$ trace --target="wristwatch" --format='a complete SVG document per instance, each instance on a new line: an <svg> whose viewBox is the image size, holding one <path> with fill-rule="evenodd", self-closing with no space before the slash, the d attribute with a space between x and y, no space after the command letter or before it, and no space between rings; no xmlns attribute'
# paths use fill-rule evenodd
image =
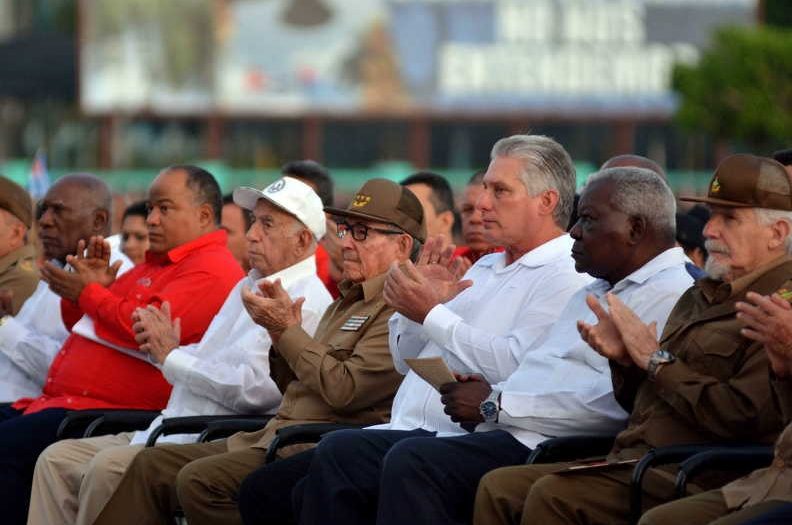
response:
<svg viewBox="0 0 792 525"><path fill-rule="evenodd" d="M479 410L485 422L497 422L500 409L500 392L493 389L485 400L480 403Z"/></svg>
<svg viewBox="0 0 792 525"><path fill-rule="evenodd" d="M650 380L654 381L659 368L663 365L669 364L675 361L676 357L666 350L660 349L651 354L648 364L647 369L648 376Z"/></svg>

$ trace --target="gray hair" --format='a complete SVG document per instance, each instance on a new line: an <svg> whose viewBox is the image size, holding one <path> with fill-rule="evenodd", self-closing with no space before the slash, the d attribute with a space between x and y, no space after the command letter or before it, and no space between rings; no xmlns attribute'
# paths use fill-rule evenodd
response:
<svg viewBox="0 0 792 525"><path fill-rule="evenodd" d="M591 175L587 182L587 186L597 181L608 181L614 184L614 191L611 192L610 203L613 207L629 216L644 217L655 231L672 239L675 237L676 225L676 201L672 191L662 177L655 172L645 168L629 167L617 167L602 170Z"/></svg>
<svg viewBox="0 0 792 525"><path fill-rule="evenodd" d="M791 231L792 229L792 212L781 210L762 208L753 208L758 222L764 226L769 226L778 221L786 221L790 226ZM785 238L784 245L787 254L792 254L792 233Z"/></svg>
<svg viewBox="0 0 792 525"><path fill-rule="evenodd" d="M412 241L412 245L409 256L410 262L417 263L423 247L423 243L418 239L412 236L411 237Z"/></svg>
<svg viewBox="0 0 792 525"><path fill-rule="evenodd" d="M542 135L514 135L497 141L491 150L491 160L500 157L516 158L522 162L523 169L520 175L523 183L530 195L535 196L546 190L555 190L558 195L558 203L553 213L553 217L556 224L563 229L567 227L572 211L576 186L576 174L573 162L565 149L553 139Z"/></svg>

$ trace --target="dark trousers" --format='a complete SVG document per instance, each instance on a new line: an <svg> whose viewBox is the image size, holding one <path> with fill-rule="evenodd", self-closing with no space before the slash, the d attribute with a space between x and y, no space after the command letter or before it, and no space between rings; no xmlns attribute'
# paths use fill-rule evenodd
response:
<svg viewBox="0 0 792 525"><path fill-rule="evenodd" d="M744 525L787 525L792 523L792 503L788 503L777 501L770 501L762 504L768 511L760 516L754 518L744 522Z"/></svg>
<svg viewBox="0 0 792 525"><path fill-rule="evenodd" d="M464 524L471 522L474 498L479 479L490 470L505 466L524 463L531 451L509 434L500 430L452 437L438 438L428 431L342 430L326 435L317 448L306 479L301 485L302 494L295 494L295 501L301 500L299 522L303 525L359 524L363 525L444 524Z"/></svg>
<svg viewBox="0 0 792 525"><path fill-rule="evenodd" d="M311 449L260 467L249 475L242 483L239 490L239 509L244 525L260 525L267 524L290 525L296 523L296 518L293 512L292 501L292 492L294 488L307 474L315 449Z"/></svg>
<svg viewBox="0 0 792 525"><path fill-rule="evenodd" d="M68 410L58 408L45 410L29 415L24 415L19 411L5 406L0 411L0 508L2 512L1 522L9 525L26 524L27 518L34 467L40 453L48 446L56 441L56 434L60 424Z"/></svg>

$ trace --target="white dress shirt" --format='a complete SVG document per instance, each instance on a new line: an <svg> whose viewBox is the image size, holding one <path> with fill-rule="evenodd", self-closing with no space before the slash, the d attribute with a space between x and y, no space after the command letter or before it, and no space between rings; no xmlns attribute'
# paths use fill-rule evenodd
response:
<svg viewBox="0 0 792 525"><path fill-rule="evenodd" d="M167 405L160 416L154 420L147 430L136 432L130 444L144 444L152 430L159 425L163 418L228 414L273 414L281 400L281 394L270 375L268 356L271 342L268 332L252 320L243 306L240 292L244 286L257 291L256 283L262 279L259 272L252 270L234 288L198 343L178 347L168 354L162 366L163 375L173 386ZM281 280L281 284L292 298L306 297L302 309L302 328L312 336L321 318L332 299L326 288L316 275L316 258L312 256L292 266L264 278L268 281ZM162 437L159 442L184 443L194 442L195 436L187 433Z"/></svg>
<svg viewBox="0 0 792 525"><path fill-rule="evenodd" d="M5 317L0 325L0 402L12 402L22 398L40 396L51 363L69 334L62 321L60 305L62 299L48 288L48 284L42 280L38 284L36 290L25 302L15 317ZM120 235L113 235L107 239L111 246L111 264L119 260L123 262L119 274L132 268L133 264L119 249Z"/></svg>
<svg viewBox="0 0 792 525"><path fill-rule="evenodd" d="M473 281L473 285L445 304L433 307L421 326L396 313L389 321L389 342L396 369L407 374L395 396L390 423L373 427L396 430L423 429L448 434L457 434L465 432L444 413L439 394L427 383L407 368L404 358L441 356L452 370L462 373L480 373L492 384L502 382L516 369L524 354L550 327L558 318L564 306L574 293L592 280L590 276L576 272L571 254L572 238L564 234L532 250L507 267L504 253L491 254L479 259L464 277Z"/></svg>
<svg viewBox="0 0 792 525"><path fill-rule="evenodd" d="M608 307L604 297L609 291L616 295L646 323L657 321L658 335L662 330L672 309L683 292L694 283L685 266L686 258L681 248L673 248L663 252L643 266L611 287L607 281L598 279L575 294L569 302L559 320L543 339L526 353L517 370L493 389L501 392L501 407L498 423L478 424L476 431L499 429L507 430L530 449L549 437L579 434L614 434L623 429L628 415L617 402L613 394L611 375L608 360L589 347L580 337L576 327L578 319L590 324L597 324L596 318L585 302L586 296L591 294L598 298L607 312Z"/></svg>

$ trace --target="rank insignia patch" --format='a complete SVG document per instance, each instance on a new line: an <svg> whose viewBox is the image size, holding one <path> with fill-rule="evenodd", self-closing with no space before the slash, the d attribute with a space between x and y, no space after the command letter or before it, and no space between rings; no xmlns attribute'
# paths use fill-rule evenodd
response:
<svg viewBox="0 0 792 525"><path fill-rule="evenodd" d="M358 331L362 326L371 316L350 316L345 322L340 329L343 331Z"/></svg>

